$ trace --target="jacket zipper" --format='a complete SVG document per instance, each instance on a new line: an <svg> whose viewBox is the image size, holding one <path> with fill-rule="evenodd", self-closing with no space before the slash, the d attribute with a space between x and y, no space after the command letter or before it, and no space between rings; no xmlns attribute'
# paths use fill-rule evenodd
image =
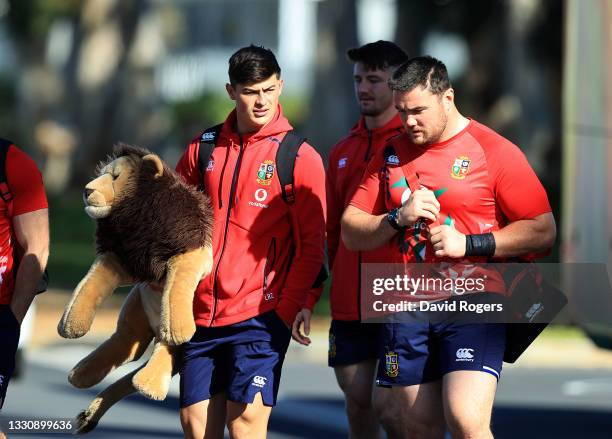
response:
<svg viewBox="0 0 612 439"><path fill-rule="evenodd" d="M266 262L264 266L263 283L263 292L265 297L268 284L267 281L268 275L275 262L276 250L276 241L275 237L273 237L269 246L266 259ZM270 257L270 253L273 255Z"/></svg>
<svg viewBox="0 0 612 439"><path fill-rule="evenodd" d="M217 286L218 272L225 249L231 211L233 204L237 182L244 150L242 136L240 136L240 149L234 170L230 190L229 201L228 205L223 238L223 244L214 274L213 289L213 309L211 317L211 327L216 313L218 296L217 295Z"/></svg>
<svg viewBox="0 0 612 439"><path fill-rule="evenodd" d="M367 162L369 158L372 144L372 131L370 130L368 130L368 145L364 159L365 162Z"/></svg>

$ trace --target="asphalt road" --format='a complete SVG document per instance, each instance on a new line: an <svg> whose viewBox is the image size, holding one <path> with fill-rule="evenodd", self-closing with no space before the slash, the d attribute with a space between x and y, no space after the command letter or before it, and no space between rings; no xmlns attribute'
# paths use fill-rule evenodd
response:
<svg viewBox="0 0 612 439"><path fill-rule="evenodd" d="M505 369L498 392L493 420L493 431L497 439L516 438L561 439L570 438L603 439L612 437L612 372L608 370L531 369L513 366ZM331 372L323 363L305 361L295 349L289 353L284 371L278 405L273 412L270 426L269 439L311 438L322 439L345 438L347 429L341 396ZM46 347L30 353L24 379L12 382L2 414L4 420L27 419L71 418L84 408L99 390L125 372L116 373L95 389L75 390L66 381L67 372L91 347L75 344ZM174 379L170 396L164 402L153 402L138 396L129 397L111 409L105 416L98 427L86 436L93 438L182 438L177 414L178 404L178 379ZM58 434L49 435L15 434L11 436L22 439L40 437L70 437Z"/></svg>

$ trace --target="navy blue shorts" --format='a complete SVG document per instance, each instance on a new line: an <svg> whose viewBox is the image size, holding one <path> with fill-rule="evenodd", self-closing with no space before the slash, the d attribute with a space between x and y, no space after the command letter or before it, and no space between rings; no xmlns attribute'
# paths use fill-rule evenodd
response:
<svg viewBox="0 0 612 439"><path fill-rule="evenodd" d="M384 324L381 338L384 351L380 357L376 383L380 386L406 386L439 380L447 373L462 370L473 370L488 373L499 379L502 368L506 337L506 326L502 323L459 323L450 321L435 323L394 323Z"/></svg>
<svg viewBox="0 0 612 439"><path fill-rule="evenodd" d="M191 340L182 346L182 360L179 368L180 378L180 406L185 407L203 401L220 392L226 392L229 400L242 403L252 403L256 394L260 391L265 405L275 406L281 375L281 369L291 336L291 331L274 311L270 311L242 322L227 326L217 327L197 327L196 332Z"/></svg>
<svg viewBox="0 0 612 439"><path fill-rule="evenodd" d="M328 365L331 367L343 366L356 364L369 359L377 359L380 354L380 334L381 324L371 323L362 323L359 321L348 321L332 320L329 333Z"/></svg>
<svg viewBox="0 0 612 439"><path fill-rule="evenodd" d="M18 345L20 332L20 327L18 322L8 305L0 305L0 409L2 408L10 379L13 373L15 366L15 357Z"/></svg>

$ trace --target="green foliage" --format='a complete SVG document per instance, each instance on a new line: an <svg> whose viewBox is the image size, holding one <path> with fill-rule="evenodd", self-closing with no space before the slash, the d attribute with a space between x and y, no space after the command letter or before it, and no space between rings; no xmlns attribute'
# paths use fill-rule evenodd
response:
<svg viewBox="0 0 612 439"><path fill-rule="evenodd" d="M329 318L331 314L330 304L329 299L329 293L331 285L331 275L324 284L324 288L320 298L313 310L313 315L319 318Z"/></svg>
<svg viewBox="0 0 612 439"><path fill-rule="evenodd" d="M299 129L305 122L308 115L307 110L307 105L308 103L306 97L297 95L288 95L282 94L280 100L284 114L293 126Z"/></svg>
<svg viewBox="0 0 612 439"><path fill-rule="evenodd" d="M16 36L27 40L34 39L38 39L42 41L46 36L53 22L60 18L70 18L80 13L84 2L79 0L36 0L32 1L14 0L9 0L9 22L11 29Z"/></svg>
<svg viewBox="0 0 612 439"><path fill-rule="evenodd" d="M179 141L179 145L186 145L193 137L206 128L220 123L224 121L228 114L233 108L233 102L229 99L225 93L207 92L193 99L178 102L171 105L172 124L174 134Z"/></svg>
<svg viewBox="0 0 612 439"><path fill-rule="evenodd" d="M73 289L87 272L95 257L94 234L95 226L92 220L85 214L81 195L77 192L70 192L60 196L50 197L49 204L51 239L51 250L48 265L50 276L50 287L55 288L62 288Z"/></svg>

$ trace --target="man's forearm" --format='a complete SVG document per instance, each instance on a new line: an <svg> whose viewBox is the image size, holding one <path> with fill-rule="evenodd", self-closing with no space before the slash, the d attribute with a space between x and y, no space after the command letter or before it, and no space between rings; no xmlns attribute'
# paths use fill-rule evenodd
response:
<svg viewBox="0 0 612 439"><path fill-rule="evenodd" d="M23 319L30 305L36 294L36 289L42 277L47 260L47 256L43 251L38 254L32 253L25 254L20 261L15 283L15 288L12 296L11 307L14 314L19 321Z"/></svg>
<svg viewBox="0 0 612 439"><path fill-rule="evenodd" d="M520 220L509 224L501 230L493 232L495 239L495 257L501 258L523 256L532 253L538 253L549 250L552 246L556 238L556 227L552 214L543 214L534 219L526 220Z"/></svg>
<svg viewBox="0 0 612 439"><path fill-rule="evenodd" d="M349 206L342 217L342 238L346 247L350 250L356 251L359 250L365 251L375 249L382 246L392 238L397 232L388 222L386 214L376 216L368 214L352 206Z"/></svg>

